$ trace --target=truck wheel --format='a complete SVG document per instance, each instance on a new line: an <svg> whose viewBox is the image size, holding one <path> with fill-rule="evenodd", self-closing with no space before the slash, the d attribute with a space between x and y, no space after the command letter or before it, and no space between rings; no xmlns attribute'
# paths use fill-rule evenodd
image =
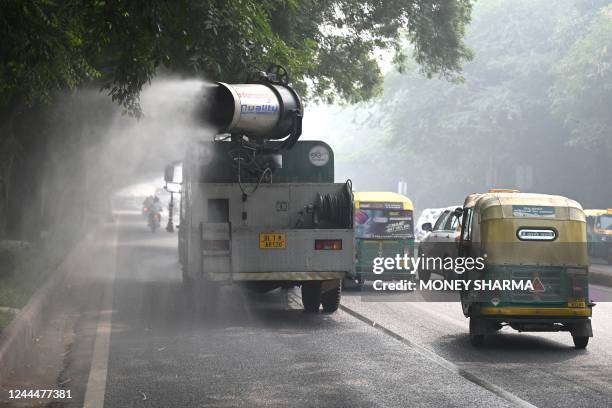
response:
<svg viewBox="0 0 612 408"><path fill-rule="evenodd" d="M314 313L318 312L321 301L322 296L321 291L321 281L306 281L302 283L301 292L302 290L302 301L305 311L310 313Z"/></svg>
<svg viewBox="0 0 612 408"><path fill-rule="evenodd" d="M469 328L470 334L469 333L470 341L471 345L475 347L481 347L484 345L485 339L485 335L483 334L477 333L476 328L479 325L480 321L473 317L470 318Z"/></svg>
<svg viewBox="0 0 612 408"><path fill-rule="evenodd" d="M576 349L585 349L587 346L589 341L589 337L587 336L572 336L574 344Z"/></svg>
<svg viewBox="0 0 612 408"><path fill-rule="evenodd" d="M342 283L339 279L335 281L336 286L326 291L322 292L321 297L321 302L323 309L324 313L331 313L336 312L340 304Z"/></svg>

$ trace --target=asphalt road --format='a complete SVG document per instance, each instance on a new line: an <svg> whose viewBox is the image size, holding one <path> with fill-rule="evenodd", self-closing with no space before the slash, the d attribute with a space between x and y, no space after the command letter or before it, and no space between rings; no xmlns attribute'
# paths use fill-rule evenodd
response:
<svg viewBox="0 0 612 408"><path fill-rule="evenodd" d="M145 406L165 407L222 406L267 407L290 406L317 407L370 407L405 406L409 403L421 406L463 406L467 397L476 406L509 406L508 402L491 392L440 366L432 365L430 360L415 350L343 312L332 315L313 315L304 313L295 292L279 291L258 297L236 287L222 289L214 312L198 312L183 290L176 258L175 238L164 233L153 236L145 230L139 217L124 214L119 221L117 248L117 265L113 286L113 310L104 399L104 407ZM432 386L432 378L441 386Z"/></svg>
<svg viewBox="0 0 612 408"><path fill-rule="evenodd" d="M612 407L612 304L597 304L593 323L595 337L584 352L574 350L569 333L518 334L505 329L488 339L487 347L476 350L469 345L467 323L457 303L362 302L359 292L344 292L342 310L332 315L303 313L297 291L277 291L264 295L254 295L237 287L222 288L213 311L198 311L182 287L176 252L176 234L150 233L138 213L121 213L115 226L108 227L81 263L73 285L66 289L64 300L57 303L57 320L71 322L69 340L55 381L72 392L73 399L50 403L54 407L294 407L338 407L473 406ZM599 287L595 289L609 293L611 288Z"/></svg>

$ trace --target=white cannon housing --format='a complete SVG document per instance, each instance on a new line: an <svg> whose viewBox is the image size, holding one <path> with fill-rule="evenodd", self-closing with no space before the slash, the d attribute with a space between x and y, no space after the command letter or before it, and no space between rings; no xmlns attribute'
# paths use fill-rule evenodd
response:
<svg viewBox="0 0 612 408"><path fill-rule="evenodd" d="M292 132L296 122L295 115L303 116L303 107L299 97L290 87L281 84L271 83L239 84L228 84L219 82L213 92L210 108L202 112L204 119L211 123L222 133L242 134L251 137L260 137L264 139L282 139Z"/></svg>

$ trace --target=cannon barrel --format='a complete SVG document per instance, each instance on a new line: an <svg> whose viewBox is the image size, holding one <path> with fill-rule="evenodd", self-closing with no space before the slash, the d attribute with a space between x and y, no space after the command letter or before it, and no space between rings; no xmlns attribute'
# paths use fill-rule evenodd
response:
<svg viewBox="0 0 612 408"><path fill-rule="evenodd" d="M218 82L208 96L207 101L199 114L202 119L220 133L227 133L247 136L253 138L257 138L275 140L284 138L293 132L296 125L296 116L300 119L303 113L303 108L300 98L290 86L276 83L230 84Z"/></svg>

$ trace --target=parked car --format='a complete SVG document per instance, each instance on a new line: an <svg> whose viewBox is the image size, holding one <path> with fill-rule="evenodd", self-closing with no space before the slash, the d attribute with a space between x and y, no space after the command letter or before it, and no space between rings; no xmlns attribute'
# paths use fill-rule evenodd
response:
<svg viewBox="0 0 612 408"><path fill-rule="evenodd" d="M455 273L451 270L447 271L440 267L440 262L431 262L428 264L424 262L426 258L439 258L443 259L449 257L453 258L457 256L457 242L460 236L461 228L461 206L452 206L445 209L433 225L429 221L423 224L419 227L428 233L420 242L418 248L418 253L423 259L420 265L419 272L419 278L427 282L430 278L432 273L436 273L442 275L445 279L450 280L456 278Z"/></svg>
<svg viewBox="0 0 612 408"><path fill-rule="evenodd" d="M417 242L421 240L430 232L422 230L421 226L426 223L431 223L429 224L434 225L437 220L446 208L428 208L421 211L420 215L414 226L415 234L415 238Z"/></svg>

